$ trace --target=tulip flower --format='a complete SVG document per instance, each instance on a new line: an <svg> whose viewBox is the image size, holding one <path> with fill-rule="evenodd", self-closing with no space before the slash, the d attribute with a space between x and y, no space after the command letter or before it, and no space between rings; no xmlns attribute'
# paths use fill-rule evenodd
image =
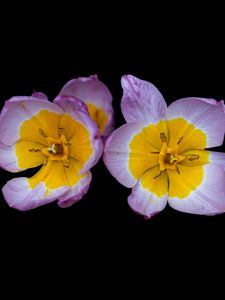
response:
<svg viewBox="0 0 225 300"><path fill-rule="evenodd" d="M0 116L0 166L5 169L11 172L18 172L31 168L41 166L40 170L31 178L21 177L15 178L7 182L2 191L5 198L9 206L21 210L28 210L53 201L58 199L58 203L60 207L67 207L80 200L87 191L91 181L91 174L90 170L97 162L102 154L103 148L102 140L97 126L91 118L85 103L75 97L61 94L52 102L48 101L46 96L42 93L35 92L31 97L23 96L13 97L5 103Z"/></svg>
<svg viewBox="0 0 225 300"><path fill-rule="evenodd" d="M136 212L149 218L163 210L167 203L176 210L189 213L207 215L215 215L225 211L225 154L208 150L208 148L222 145L225 131L225 118L223 101L218 102L214 100L194 97L177 100L167 107L165 100L156 87L152 84L129 75L122 77L123 95L121 105L123 115L127 123L113 132L106 142L104 154L104 161L109 171L120 183L129 188L133 188L128 200L130 207Z"/></svg>

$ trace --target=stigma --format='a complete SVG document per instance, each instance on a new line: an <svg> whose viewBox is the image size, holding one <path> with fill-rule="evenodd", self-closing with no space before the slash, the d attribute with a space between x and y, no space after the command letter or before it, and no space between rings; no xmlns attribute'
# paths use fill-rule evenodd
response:
<svg viewBox="0 0 225 300"><path fill-rule="evenodd" d="M48 161L62 161L62 162L65 167L69 167L69 148L71 145L67 140L64 134L64 132L63 128L58 128L58 130L59 138L54 138L47 136L43 130L39 128L39 133L44 137L46 138L46 142L48 146L48 147L41 149L43 150L35 149L29 149L30 152L34 152L41 151L44 156L44 165L47 165Z"/></svg>
<svg viewBox="0 0 225 300"><path fill-rule="evenodd" d="M178 158L176 157L172 154L167 154L165 158L165 162L168 163L172 164L177 162Z"/></svg>
<svg viewBox="0 0 225 300"><path fill-rule="evenodd" d="M48 152L50 153L57 154L63 154L63 148L62 144L52 144L51 147L48 148Z"/></svg>

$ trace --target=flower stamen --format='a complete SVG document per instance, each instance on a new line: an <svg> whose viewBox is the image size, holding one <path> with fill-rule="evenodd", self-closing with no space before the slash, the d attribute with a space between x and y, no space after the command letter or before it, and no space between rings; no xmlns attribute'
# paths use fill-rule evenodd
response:
<svg viewBox="0 0 225 300"><path fill-rule="evenodd" d="M185 156L186 159L190 161L193 161L199 159L199 155L193 154L189 154Z"/></svg>
<svg viewBox="0 0 225 300"><path fill-rule="evenodd" d="M167 143L163 143L162 147L159 154L159 162L160 170L163 171L167 169L173 170L177 170L178 174L180 174L180 173L177 167L178 164L185 159L185 157L181 155L178 154L179 150L179 147L177 143L174 147L168 147ZM179 137L178 143L182 140L182 136L180 139ZM164 140L164 138L163 136L160 132L160 139L162 136Z"/></svg>
<svg viewBox="0 0 225 300"><path fill-rule="evenodd" d="M177 144L178 146L180 144L183 139L183 136L181 136L178 141Z"/></svg>
<svg viewBox="0 0 225 300"><path fill-rule="evenodd" d="M39 129L39 133L44 137L47 138L47 136L45 132L41 129Z"/></svg>
<svg viewBox="0 0 225 300"><path fill-rule="evenodd" d="M160 134L160 140L164 143L166 143L167 139L165 134L166 133L162 132Z"/></svg>
<svg viewBox="0 0 225 300"><path fill-rule="evenodd" d="M41 152L41 150L39 149L30 148L29 151L30 152Z"/></svg>
<svg viewBox="0 0 225 300"><path fill-rule="evenodd" d="M67 159L68 160L64 160L63 163L64 167L69 168L69 160Z"/></svg>
<svg viewBox="0 0 225 300"><path fill-rule="evenodd" d="M60 137L64 132L64 128L60 127L62 128L58 128L58 133Z"/></svg>
<svg viewBox="0 0 225 300"><path fill-rule="evenodd" d="M160 170L159 174L158 174L154 177L152 178L155 179L156 179L161 176L162 172L162 170Z"/></svg>
<svg viewBox="0 0 225 300"><path fill-rule="evenodd" d="M71 146L71 144L67 142L66 138L63 133L61 136L57 139L49 137L46 138L47 140L48 147L42 149L41 151L44 155L45 156L44 165L46 165L48 161L48 160L55 161L62 161L62 162L65 167L69 167L69 158L68 160L69 154L69 146Z"/></svg>

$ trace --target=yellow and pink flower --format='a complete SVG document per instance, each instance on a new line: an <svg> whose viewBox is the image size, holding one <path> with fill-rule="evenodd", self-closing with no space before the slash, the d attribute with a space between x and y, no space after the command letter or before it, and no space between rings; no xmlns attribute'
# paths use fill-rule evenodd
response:
<svg viewBox="0 0 225 300"><path fill-rule="evenodd" d="M121 103L122 112L127 123L113 132L106 142L104 153L104 161L111 174L123 185L133 189L128 201L131 208L136 212L149 218L164 209L167 203L176 210L195 214L214 215L225 211L225 154L207 150L209 148L222 145L225 131L225 118L223 101L218 102L212 99L196 98L186 98L175 101L168 108L163 97L156 87L150 83L128 75L122 77L123 96Z"/></svg>
<svg viewBox="0 0 225 300"><path fill-rule="evenodd" d="M0 166L11 172L17 172L38 166L42 166L35 176L30 178L22 177L13 179L7 182L2 191L7 202L10 206L20 210L27 210L57 200L60 207L67 207L80 200L87 191L91 181L91 174L90 170L98 161L102 154L103 148L103 142L101 136L105 137L112 130L113 116L111 103L112 99L110 93L104 84L98 80L95 75L88 78L77 79L71 83L74 88L73 95L69 95L70 84L63 88L58 97L51 103L43 93L34 93L31 97L23 96L13 97L5 103L0 116ZM87 100L89 105L93 106L95 110L99 109L99 113L95 113L91 119L87 106L83 100ZM84 83L88 86L82 90ZM83 94L86 99L81 99ZM97 97L101 104L97 103Z"/></svg>

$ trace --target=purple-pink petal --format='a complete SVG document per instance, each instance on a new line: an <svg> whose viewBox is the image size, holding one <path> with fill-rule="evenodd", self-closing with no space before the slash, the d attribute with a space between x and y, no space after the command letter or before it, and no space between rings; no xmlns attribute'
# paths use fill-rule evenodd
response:
<svg viewBox="0 0 225 300"><path fill-rule="evenodd" d="M91 172L87 172L86 176L83 178L67 192L63 195L58 198L58 204L61 208L65 208L69 207L75 203L82 199L82 198L88 191L92 177Z"/></svg>
<svg viewBox="0 0 225 300"><path fill-rule="evenodd" d="M167 114L167 118L168 120L176 118L183 118L191 124L192 124L197 128L201 130L206 134L207 140L207 148L219 146L223 143L225 130L225 122L224 105L223 100L213 105L211 100L209 104L209 102L200 100L197 98L191 97L193 98L186 98L178 100L174 102L168 107Z"/></svg>
<svg viewBox="0 0 225 300"><path fill-rule="evenodd" d="M153 193L148 190L149 189L144 189L141 184L139 180L132 190L131 194L128 198L128 203L132 210L137 213L144 216L145 218L149 219L164 209L167 203L167 199L169 197L166 195L159 198Z"/></svg>
<svg viewBox="0 0 225 300"><path fill-rule="evenodd" d="M112 106L112 96L108 88L103 82L98 79L97 75L93 75L89 77L81 77L73 79L66 83L58 95L62 95L72 96L81 100L86 103L90 103L103 110L107 114L108 118L107 125L106 123L104 131L102 134L103 138L107 137L112 131L114 127L114 112Z"/></svg>
<svg viewBox="0 0 225 300"><path fill-rule="evenodd" d="M146 81L141 80L133 76L129 75L122 76L121 82L123 89L123 94L121 102L121 106L122 112L126 122L139 122L145 124L156 123L160 120L165 118L167 106L165 101L163 97L157 88L152 84Z"/></svg>
<svg viewBox="0 0 225 300"><path fill-rule="evenodd" d="M168 202L170 206L177 210L188 213L198 214L205 215L212 215L219 214L225 212L225 173L223 169L219 166L215 164L210 163L203 166L204 170L204 178L202 183L185 198L179 199L181 198L171 197L169 196ZM188 184L189 180L186 178L184 183Z"/></svg>

